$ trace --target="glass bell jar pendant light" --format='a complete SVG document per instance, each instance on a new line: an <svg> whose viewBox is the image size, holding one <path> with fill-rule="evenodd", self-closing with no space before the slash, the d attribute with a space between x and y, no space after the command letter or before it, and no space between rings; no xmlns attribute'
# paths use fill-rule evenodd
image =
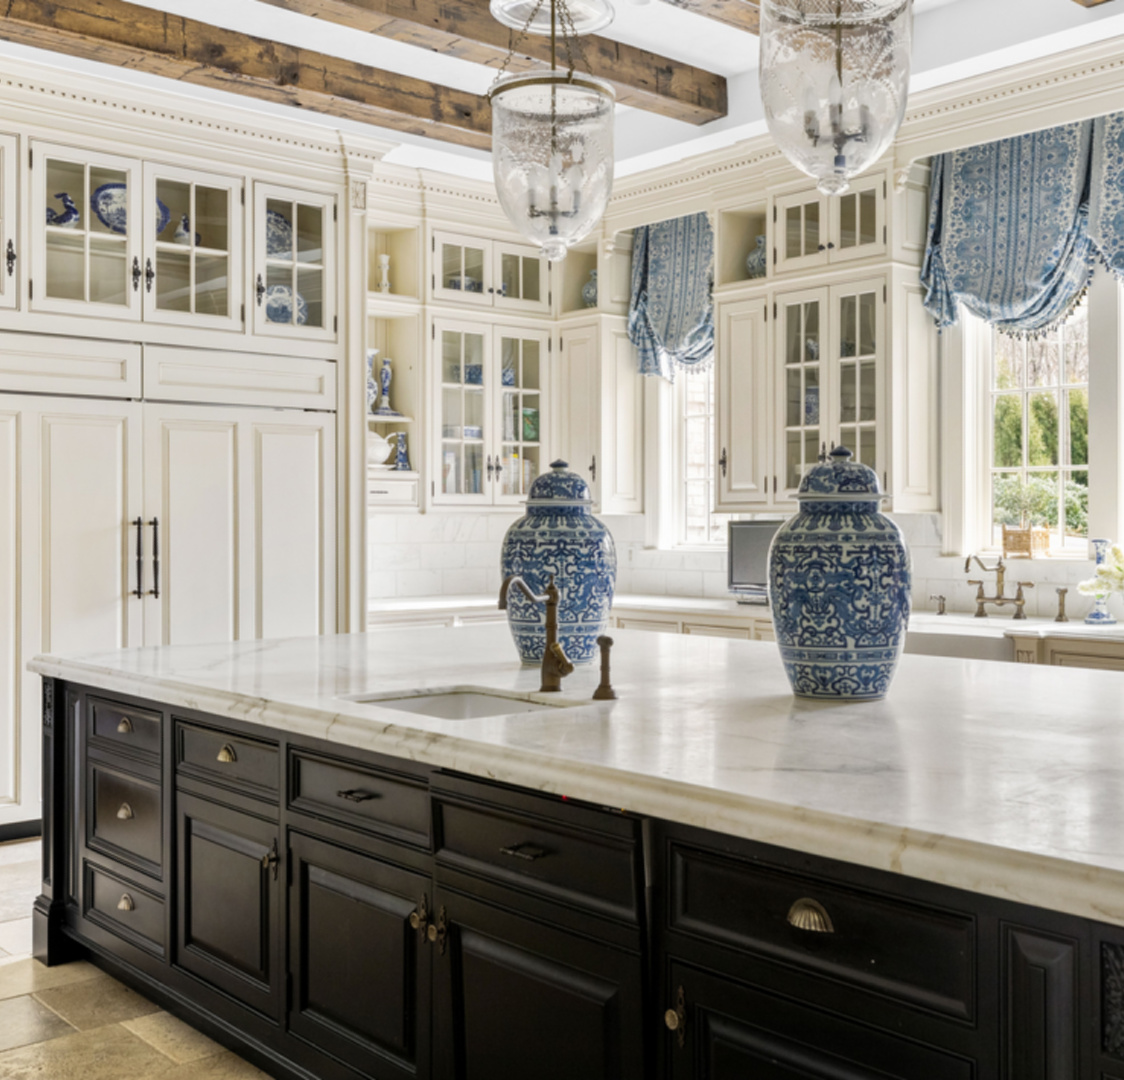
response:
<svg viewBox="0 0 1124 1080"><path fill-rule="evenodd" d="M760 26L760 87L769 130L783 153L797 168L817 180L820 192L829 195L846 192L851 179L873 165L892 143L904 116L908 93L912 31L912 0L762 0Z"/></svg>
<svg viewBox="0 0 1124 1080"><path fill-rule="evenodd" d="M612 17L612 8L603 0L492 0L491 11L506 25L514 25L511 19L521 16L512 56L522 35L544 25L551 38L552 70L505 75L496 81L489 93L492 110L493 161L495 184L502 208L519 233L541 247L545 258L561 260L569 248L590 233L604 213L611 195L614 163L613 134L615 96L611 86L599 78L575 73L573 52L577 45L577 27L600 26L603 9ZM559 71L556 60L559 34L567 51L568 69Z"/></svg>

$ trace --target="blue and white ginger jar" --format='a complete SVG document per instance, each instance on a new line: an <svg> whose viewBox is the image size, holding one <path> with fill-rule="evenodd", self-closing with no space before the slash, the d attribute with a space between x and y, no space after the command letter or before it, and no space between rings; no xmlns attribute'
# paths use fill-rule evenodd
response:
<svg viewBox="0 0 1124 1080"><path fill-rule="evenodd" d="M598 300L598 273L596 269L590 271L589 280L585 282L581 290L581 294L584 306L587 308L593 308L597 306Z"/></svg>
<svg viewBox="0 0 1124 1080"><path fill-rule="evenodd" d="M750 250L745 263L748 278L753 279L764 277L767 273L768 259L766 235L758 235L756 240L754 248Z"/></svg>
<svg viewBox="0 0 1124 1080"><path fill-rule="evenodd" d="M833 699L877 699L886 695L903 647L911 605L909 555L898 526L878 510L882 495L875 471L853 460L851 450L838 446L826 460L808 470L797 495L801 510L778 531L770 548L768 589L776 635L786 671L796 696Z"/></svg>
<svg viewBox="0 0 1124 1080"><path fill-rule="evenodd" d="M614 542L608 530L593 514L589 486L581 476L568 470L566 461L554 461L549 472L538 477L530 488L526 514L508 529L501 551L502 576L520 575L537 595L544 593L552 573L561 595L558 614L560 643L572 663L591 662L598 654L597 637L605 632L614 593L617 562ZM508 622L523 663L541 663L545 649L545 604L532 604L519 589L508 592Z"/></svg>

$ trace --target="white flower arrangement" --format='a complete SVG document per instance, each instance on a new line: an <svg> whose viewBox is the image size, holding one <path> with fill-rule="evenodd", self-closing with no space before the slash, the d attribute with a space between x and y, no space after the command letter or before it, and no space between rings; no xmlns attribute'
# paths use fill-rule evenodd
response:
<svg viewBox="0 0 1124 1080"><path fill-rule="evenodd" d="M1124 593L1124 548L1115 543L1108 549L1103 563L1096 568L1094 577L1078 584L1077 588L1080 594L1097 597L1105 597L1114 593Z"/></svg>

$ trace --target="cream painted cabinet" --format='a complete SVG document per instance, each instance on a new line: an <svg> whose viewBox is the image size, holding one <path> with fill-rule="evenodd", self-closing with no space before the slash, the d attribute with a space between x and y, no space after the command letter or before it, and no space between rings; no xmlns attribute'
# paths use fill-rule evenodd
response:
<svg viewBox="0 0 1124 1080"><path fill-rule="evenodd" d="M0 825L39 818L39 678L26 673L26 662L37 653L99 652L150 644L180 644L316 634L335 631L334 415L281 410L142 404L138 402L0 394Z"/></svg>
<svg viewBox="0 0 1124 1080"><path fill-rule="evenodd" d="M722 512L763 506L769 504L773 474L769 440L770 390L766 299L759 298L720 303L717 308L717 358L716 383L717 389L716 460L718 469L716 489L716 510Z"/></svg>
<svg viewBox="0 0 1124 1080"><path fill-rule="evenodd" d="M26 671L26 662L38 653L95 652L138 646L143 642L143 602L138 598L135 554L142 508L141 471L141 405L130 402L0 395L0 559L0 803L0 825L39 818L40 679Z"/></svg>
<svg viewBox="0 0 1124 1080"><path fill-rule="evenodd" d="M434 300L504 310L513 313L549 315L551 308L549 263L542 257L538 248L436 230L431 237L430 252L432 261L431 286Z"/></svg>
<svg viewBox="0 0 1124 1080"><path fill-rule="evenodd" d="M436 419L433 436L431 496L434 505L486 506L520 504L545 465L550 336L547 330L439 319L432 322L432 414Z"/></svg>
<svg viewBox="0 0 1124 1080"><path fill-rule="evenodd" d="M253 245L254 257L254 311L253 326L256 333L296 341L335 341L337 336L335 235L338 212L335 196L276 186L259 182L254 185Z"/></svg>
<svg viewBox="0 0 1124 1080"><path fill-rule="evenodd" d="M848 192L838 197L825 197L812 188L775 196L773 215L774 239L773 269L777 273L804 271L863 258L882 256L886 254L888 229L886 218L888 182L884 174L854 180Z"/></svg>
<svg viewBox="0 0 1124 1080"><path fill-rule="evenodd" d="M634 347L628 337L625 318L598 315L590 320L564 325L560 334L559 367L557 378L558 455L575 471L588 479L598 512L610 514L641 513L644 505L643 438L643 378L638 374Z"/></svg>
<svg viewBox="0 0 1124 1080"><path fill-rule="evenodd" d="M146 644L180 644L322 634L335 629L334 458L334 417L329 414L146 404L144 408L144 516L149 558L145 565Z"/></svg>

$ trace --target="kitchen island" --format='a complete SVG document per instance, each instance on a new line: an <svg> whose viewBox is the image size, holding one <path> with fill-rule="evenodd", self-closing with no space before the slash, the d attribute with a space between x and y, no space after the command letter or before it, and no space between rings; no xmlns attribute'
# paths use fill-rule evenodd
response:
<svg viewBox="0 0 1124 1080"><path fill-rule="evenodd" d="M614 702L591 702L599 672L580 668L553 698L537 696L538 670L520 667L505 626L129 651L32 662L45 681L47 874L36 912L36 953L54 963L82 950L284 1076L519 1076L539 1058L538 1076L731 1078L766 1060L786 1063L776 1076L1099 1077L1124 1076L1124 690L1117 675L906 655L885 702L825 703L794 699L772 644L620 632L613 653ZM386 699L459 688L494 691L525 711L451 721L411 712ZM147 846L126 840L138 803L154 808ZM388 1005L374 1021L354 1005L363 985ZM546 1016L586 1025L586 1058L573 1059L573 1032ZM239 912L236 884L250 866L254 901ZM121 926L137 910L147 919L145 933ZM341 995L317 963L329 954Z"/></svg>

